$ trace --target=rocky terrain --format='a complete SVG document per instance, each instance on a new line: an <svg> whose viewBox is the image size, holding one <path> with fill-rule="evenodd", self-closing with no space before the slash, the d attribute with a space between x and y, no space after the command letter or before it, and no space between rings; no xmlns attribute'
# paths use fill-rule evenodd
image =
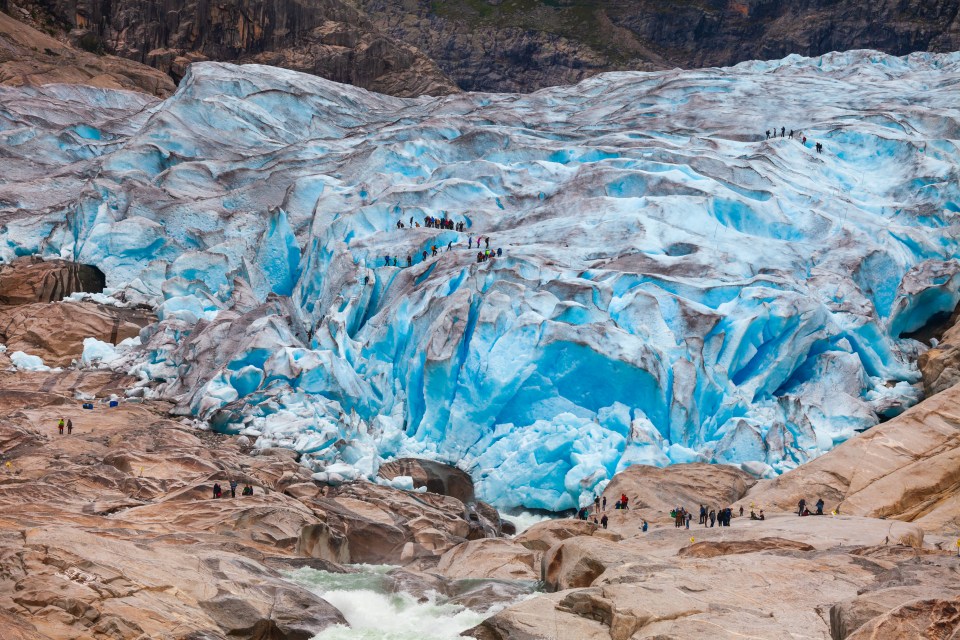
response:
<svg viewBox="0 0 960 640"><path fill-rule="evenodd" d="M0 8L19 20L30 22L83 51L60 60L61 76L49 72L44 76L49 83L76 75L99 59L118 67L115 56L140 63L126 66L138 69L147 64L178 82L191 62L210 60L265 64L296 70L396 96L443 95L459 90L430 59L413 47L381 33L362 12L340 0L317 0L307 3L288 2L266 3L243 0L218 5L192 0L160 6L150 1L104 3L91 1L6 0ZM41 67L52 57L64 57L65 44L49 44L46 36L41 44L27 43L34 50L20 66ZM157 87L168 94L173 83L166 80ZM17 25L15 31L33 32L24 25ZM3 16L0 29L14 20ZM8 74L28 72L18 68L7 70ZM103 79L89 83L102 87Z"/></svg>
<svg viewBox="0 0 960 640"><path fill-rule="evenodd" d="M929 2L884 0L868 6L854 0L826 3L815 0L788 3L766 0L731 2L716 0L674 1L641 0L548 2L537 0L457 0L436 3L429 0L355 0L381 30L424 51L463 89L478 91L530 91L553 85L573 83L600 72L618 70L643 70L731 65L745 60L779 58L794 53L811 57L833 51L867 48L900 55L916 51L953 51L960 48L960 1Z"/></svg>
<svg viewBox="0 0 960 640"><path fill-rule="evenodd" d="M60 41L0 11L0 84L13 86L40 85L51 83L79 84L106 88L135 90L159 97L166 97L174 91L175 85L170 76L149 66L127 59L110 55L96 55Z"/></svg>

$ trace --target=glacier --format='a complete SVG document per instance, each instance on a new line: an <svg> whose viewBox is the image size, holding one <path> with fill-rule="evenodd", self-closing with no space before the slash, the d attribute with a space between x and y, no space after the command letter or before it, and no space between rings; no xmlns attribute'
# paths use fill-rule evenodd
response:
<svg viewBox="0 0 960 640"><path fill-rule="evenodd" d="M692 71L602 74L578 84L519 95L470 93L437 98L398 99L268 66L194 63L175 94L165 101L122 91L76 86L0 87L0 259L36 254L93 263L106 273L109 297L119 305L149 304L160 320L123 346L89 341L80 366L113 368L138 377L128 396L173 399L177 413L203 420L215 429L255 436L258 447L295 447L322 482L374 477L382 460L416 455L454 463L473 474L479 495L499 506L559 511L584 504L618 471L633 463L665 465L696 460L734 464L766 477L795 467L920 400L916 356L927 347L913 334L953 310L960 299L960 148L960 54L893 56L856 51ZM465 230L425 227L426 217L448 220ZM487 245L503 255L478 262L479 237ZM783 126L796 138L764 135Z"/></svg>

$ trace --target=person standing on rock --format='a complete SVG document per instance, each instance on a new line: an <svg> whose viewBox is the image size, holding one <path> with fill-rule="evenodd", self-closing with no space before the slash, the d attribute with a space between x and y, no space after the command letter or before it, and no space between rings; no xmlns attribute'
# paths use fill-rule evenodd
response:
<svg viewBox="0 0 960 640"><path fill-rule="evenodd" d="M707 517L707 511L705 505L701 504L699 511L699 519L698 524L706 525Z"/></svg>
<svg viewBox="0 0 960 640"><path fill-rule="evenodd" d="M743 517L744 513L744 507L741 505L739 508L739 516L742 517Z"/></svg>
<svg viewBox="0 0 960 640"><path fill-rule="evenodd" d="M802 516L806 506L806 502L804 498L801 498L798 504L798 516Z"/></svg>
<svg viewBox="0 0 960 640"><path fill-rule="evenodd" d="M64 432L64 428L65 424L64 419L61 418L58 423L58 429L61 436Z"/></svg>
<svg viewBox="0 0 960 640"><path fill-rule="evenodd" d="M213 497L214 499L218 499L221 497L222 491L221 487L220 487L219 483L215 483L213 487Z"/></svg>
<svg viewBox="0 0 960 640"><path fill-rule="evenodd" d="M709 512L710 528L714 527L716 516L717 515L715 510L711 509Z"/></svg>
<svg viewBox="0 0 960 640"><path fill-rule="evenodd" d="M73 425L72 423L72 419L67 419L67 424L66 422L67 429L67 433L68 435L72 434Z"/></svg>
<svg viewBox="0 0 960 640"><path fill-rule="evenodd" d="M816 515L823 515L824 502L821 497L817 502L816 505Z"/></svg>
<svg viewBox="0 0 960 640"><path fill-rule="evenodd" d="M595 512L595 513L599 513L600 511L600 497L596 496L594 500Z"/></svg>
<svg viewBox="0 0 960 640"><path fill-rule="evenodd" d="M628 499L625 493L624 492L621 496L621 508L625 510L628 509Z"/></svg>
<svg viewBox="0 0 960 640"><path fill-rule="evenodd" d="M692 520L692 515L688 511L685 515L685 528L689 530L690 528L690 524Z"/></svg>
<svg viewBox="0 0 960 640"><path fill-rule="evenodd" d="M600 523L603 528L603 529L607 529L608 525L608 519L607 515L603 515L600 520Z"/></svg>
<svg viewBox="0 0 960 640"><path fill-rule="evenodd" d="M231 497L234 498L236 497L236 489L238 485L238 483L235 479L231 479L229 483L231 493Z"/></svg>

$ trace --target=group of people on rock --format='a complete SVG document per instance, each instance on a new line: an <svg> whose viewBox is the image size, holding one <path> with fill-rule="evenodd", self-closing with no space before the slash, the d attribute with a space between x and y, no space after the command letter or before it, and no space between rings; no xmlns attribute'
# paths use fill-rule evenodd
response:
<svg viewBox="0 0 960 640"><path fill-rule="evenodd" d="M709 509L701 503L700 508L700 517L698 523L705 527L724 526L730 527L733 516L733 512L732 508L728 508L716 510L714 509ZM743 517L744 511L742 505L739 509L739 516Z"/></svg>
<svg viewBox="0 0 960 640"><path fill-rule="evenodd" d="M65 427L68 435L72 434L73 426L72 419L67 419L66 421L61 417L58 422L58 430L60 435L64 434Z"/></svg>
<svg viewBox="0 0 960 640"><path fill-rule="evenodd" d="M807 142L807 138L799 131L790 130L788 136L785 127L781 126L779 132L779 137L782 138L786 136L790 139L799 139L804 146ZM776 127L771 130L769 129L765 131L766 139L777 138L778 136L778 131ZM824 149L823 144L818 141L815 145L815 149L818 154L822 153Z"/></svg>
<svg viewBox="0 0 960 640"><path fill-rule="evenodd" d="M213 486L213 499L220 499L223 495L223 490L219 483L215 483ZM235 480L231 480L229 483L230 494L234 499L236 496L236 490L239 483ZM246 484L241 493L242 496L250 496L254 495L253 487L249 484Z"/></svg>
<svg viewBox="0 0 960 640"><path fill-rule="evenodd" d="M490 249L490 237L477 236L476 240L471 235L468 239L468 249L473 249L475 240L477 250L477 262L481 263L497 257L502 257L503 252L502 248ZM466 222L455 222L445 217L441 218L430 216L424 216L424 227L458 231L462 232L466 230ZM441 252L441 248L434 244L422 251L421 256L424 262L430 257L436 257ZM399 256L386 254L383 257L383 267L396 267L400 266ZM406 258L406 267L412 267L414 262L413 254L408 254ZM420 223L414 221L414 217L410 217L409 222L411 227L420 227ZM399 230L406 227L402 219L398 219L396 225ZM445 248L448 253L454 246L454 241L450 240Z"/></svg>
<svg viewBox="0 0 960 640"><path fill-rule="evenodd" d="M811 512L809 509L805 498L800 498L798 505L798 516L820 515L824 515L823 511L825 504L822 498L819 498L815 505L815 511Z"/></svg>

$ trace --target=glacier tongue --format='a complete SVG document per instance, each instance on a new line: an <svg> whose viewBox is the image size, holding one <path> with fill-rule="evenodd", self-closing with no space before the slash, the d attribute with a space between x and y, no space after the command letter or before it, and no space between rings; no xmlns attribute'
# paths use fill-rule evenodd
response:
<svg viewBox="0 0 960 640"><path fill-rule="evenodd" d="M561 510L583 503L617 471L632 463L665 464L698 460L745 464L752 472L772 474L794 467L917 401L915 355L925 347L908 336L960 300L958 147L960 55L915 54L902 59L863 51L693 71L605 74L579 84L525 95L473 94L402 100L271 67L194 64L175 95L162 103L124 92L74 87L0 88L0 258L39 253L97 264L122 299L155 305L162 322L143 331L140 346L91 345L90 365L128 369L142 379L132 394L174 398L180 411L258 437L258 446L297 447L322 481L374 476L381 460L402 454L454 461L473 473L482 496L502 506ZM464 223L464 231L425 227L426 216ZM478 264L479 236L504 255ZM763 134L782 125L808 141Z"/></svg>

